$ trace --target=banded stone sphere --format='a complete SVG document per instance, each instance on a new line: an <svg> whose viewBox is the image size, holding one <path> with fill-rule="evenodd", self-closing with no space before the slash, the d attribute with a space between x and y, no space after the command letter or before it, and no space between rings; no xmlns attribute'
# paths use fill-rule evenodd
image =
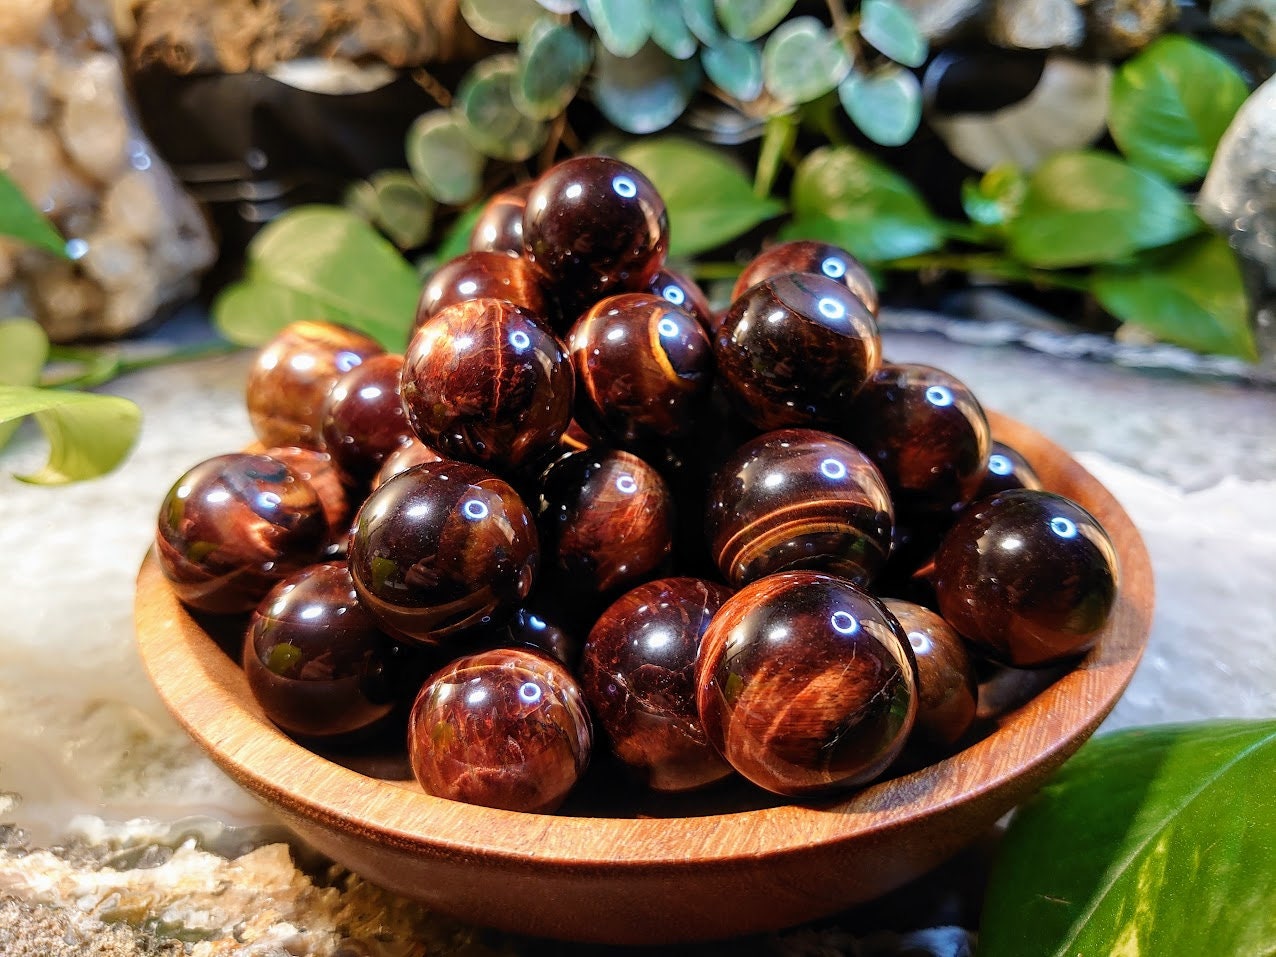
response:
<svg viewBox="0 0 1276 957"><path fill-rule="evenodd" d="M342 469L357 481L366 482L376 473L388 455L397 449L411 433L400 395L400 383L404 356L389 353L373 357L338 378L330 390L323 407L322 430L325 446Z"/></svg>
<svg viewBox="0 0 1276 957"><path fill-rule="evenodd" d="M951 751L971 727L976 717L978 692L974 662L962 639L944 619L929 609L911 602L887 598L882 603L895 617L906 634L917 664L919 684L919 709L913 734L931 748L945 752Z"/></svg>
<svg viewBox="0 0 1276 957"><path fill-rule="evenodd" d="M284 463L299 477L311 485L318 497L328 526L328 533L324 553L325 559L345 554L350 527L358 504L347 487L348 478L338 467L332 456L324 450L295 447L270 447L262 453Z"/></svg>
<svg viewBox="0 0 1276 957"><path fill-rule="evenodd" d="M734 301L754 284L777 276L795 272L821 274L844 285L876 316L879 308L879 297L871 275L861 262L844 249L835 245L818 241L798 240L777 244L762 251L743 269L732 290L731 297Z"/></svg>
<svg viewBox="0 0 1276 957"><path fill-rule="evenodd" d="M526 259L500 252L478 251L461 255L440 266L425 284L420 297L412 331L412 335L429 319L448 306L474 299L490 298L507 300L538 317L545 318L549 316L548 301L537 273Z"/></svg>
<svg viewBox="0 0 1276 957"><path fill-rule="evenodd" d="M470 238L470 251L489 251L521 256L523 248L523 218L527 197L535 183L529 181L495 194L487 201L473 227Z"/></svg>

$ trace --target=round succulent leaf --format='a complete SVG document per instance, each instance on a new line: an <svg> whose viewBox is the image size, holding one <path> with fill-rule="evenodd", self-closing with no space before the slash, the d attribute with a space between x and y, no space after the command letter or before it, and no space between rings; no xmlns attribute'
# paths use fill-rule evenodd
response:
<svg viewBox="0 0 1276 957"><path fill-rule="evenodd" d="M646 46L635 56L628 58L617 57L600 44L596 46L594 80L591 90L595 104L611 123L626 132L642 135L665 129L683 113L699 86L702 75L697 59L678 60L671 57L653 43Z"/></svg>
<svg viewBox="0 0 1276 957"><path fill-rule="evenodd" d="M812 101L835 89L848 73L852 64L849 55L835 35L816 18L805 16L786 21L768 37L762 53L764 82L767 90L783 103L791 105Z"/></svg>
<svg viewBox="0 0 1276 957"><path fill-rule="evenodd" d="M892 63L867 74L854 70L838 87L839 99L848 116L870 140L884 146L899 146L909 141L919 126L922 112L922 92L920 82L912 72Z"/></svg>
<svg viewBox="0 0 1276 957"><path fill-rule="evenodd" d="M716 43L703 49L701 53L701 63L709 80L729 95L742 102L754 101L761 93L763 86L762 54L757 44L724 37Z"/></svg>
<svg viewBox="0 0 1276 957"><path fill-rule="evenodd" d="M343 192L342 205L360 218L371 223L377 216L377 193L371 183L365 180L358 180L350 183Z"/></svg>
<svg viewBox="0 0 1276 957"><path fill-rule="evenodd" d="M525 116L538 120L547 120L561 113L573 99L592 62L592 52L589 43L569 25L550 20L544 20L537 23L520 43L520 71L512 92L514 104Z"/></svg>
<svg viewBox="0 0 1276 957"><path fill-rule="evenodd" d="M795 0L714 0L718 19L729 35L738 40L754 40L769 32L785 19L795 4Z"/></svg>
<svg viewBox="0 0 1276 957"><path fill-rule="evenodd" d="M535 154L543 145L547 136L547 127L542 121L525 116L514 101L513 90L520 77L520 62L516 54L490 56L475 65L461 81L453 105L454 111L464 119L464 131L475 147L487 155L501 160L522 161Z"/></svg>
<svg viewBox="0 0 1276 957"><path fill-rule="evenodd" d="M652 9L650 3L631 0L585 0L584 9L588 11L591 24L604 47L617 57L628 58L638 53L652 36Z"/></svg>
<svg viewBox="0 0 1276 957"><path fill-rule="evenodd" d="M462 16L470 27L481 36L494 41L509 42L517 40L543 13L543 7L534 0L460 0L459 8Z"/></svg>
<svg viewBox="0 0 1276 957"><path fill-rule="evenodd" d="M430 236L436 203L423 189L417 180L407 170L384 170L374 174L368 182L375 194L376 206L375 224L401 249L410 249L420 245Z"/></svg>
<svg viewBox="0 0 1276 957"><path fill-rule="evenodd" d="M415 120L407 133L405 148L410 170L426 192L439 202L455 205L467 202L479 193L485 157L473 146L459 118L448 110L435 110L422 115Z"/></svg>
<svg viewBox="0 0 1276 957"><path fill-rule="evenodd" d="M699 42L688 26L682 14L680 0L650 0L651 16L651 40L672 57L679 59L687 59L695 55L699 47Z"/></svg>
<svg viewBox="0 0 1276 957"><path fill-rule="evenodd" d="M928 44L911 13L893 0L865 0L861 6L859 31L865 41L886 56L908 67L920 67L928 56Z"/></svg>
<svg viewBox="0 0 1276 957"><path fill-rule="evenodd" d="M701 43L707 45L717 44L722 35L717 19L713 0L679 0L684 22Z"/></svg>

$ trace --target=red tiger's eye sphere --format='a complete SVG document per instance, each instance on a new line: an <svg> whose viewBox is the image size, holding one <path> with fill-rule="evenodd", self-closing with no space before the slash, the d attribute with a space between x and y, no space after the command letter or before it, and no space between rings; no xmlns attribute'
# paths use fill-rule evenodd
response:
<svg viewBox="0 0 1276 957"><path fill-rule="evenodd" d="M328 540L325 555L344 554L351 524L357 504L347 491L345 478L328 452L301 447L272 447L263 453L287 465L297 475L312 486L318 497L328 526Z"/></svg>
<svg viewBox="0 0 1276 957"><path fill-rule="evenodd" d="M846 287L822 275L796 273L770 278L749 288L727 309L714 341L719 378L742 414L762 430L842 421L857 392L879 367L881 350L876 322L862 302Z"/></svg>
<svg viewBox="0 0 1276 957"><path fill-rule="evenodd" d="M754 284L784 274L797 272L821 274L844 285L855 294L874 316L878 314L879 302L877 290L869 272L853 255L838 246L816 241L801 240L778 244L760 252L744 269L732 290L731 297L734 301Z"/></svg>
<svg viewBox="0 0 1276 957"><path fill-rule="evenodd" d="M663 263L668 243L668 222L665 204L650 181L632 166L607 156L585 156L562 161L540 177L528 196L523 223L524 252L559 293L586 305L615 292L645 290Z"/></svg>
<svg viewBox="0 0 1276 957"><path fill-rule="evenodd" d="M470 247L471 251L487 251L521 255L523 248L523 218L527 197L535 183L530 181L494 194L484 206L471 232Z"/></svg>
<svg viewBox="0 0 1276 957"><path fill-rule="evenodd" d="M727 775L731 770L712 747L701 727L695 703L695 668L702 637L712 617L732 593L724 586L693 578L666 578L641 585L616 600L597 621L586 642L581 663L581 685L586 698L621 761L640 772L647 785L658 791L682 791L702 787Z"/></svg>
<svg viewBox="0 0 1276 957"><path fill-rule="evenodd" d="M340 377L330 391L324 405L322 430L326 447L343 469L354 478L363 481L371 478L388 455L397 449L411 432L400 397L399 388L403 357L394 353L371 358Z"/></svg>
<svg viewBox="0 0 1276 957"><path fill-rule="evenodd" d="M1022 488L1038 490L1043 488L1043 484L1034 469L1022 454L1004 443L994 440L992 444L986 473L972 499L976 500L988 497L999 492Z"/></svg>
<svg viewBox="0 0 1276 957"><path fill-rule="evenodd" d="M181 476L166 496L159 512L155 545L160 566L180 601L197 609L217 613L250 612L280 579L319 560L329 530L320 500L313 487L282 462L262 454L235 453L209 458Z"/></svg>
<svg viewBox="0 0 1276 957"><path fill-rule="evenodd" d="M387 455L376 475L373 477L371 488L374 489L385 483L388 479L409 468L416 465L442 461L443 457L431 448L414 436L409 436L396 448Z"/></svg>
<svg viewBox="0 0 1276 957"><path fill-rule="evenodd" d="M666 267L658 271L648 287L648 291L665 299L674 305L693 316L710 336L717 331L718 317L700 286L689 277Z"/></svg>
<svg viewBox="0 0 1276 957"><path fill-rule="evenodd" d="M990 658L1019 668L1045 665L1080 654L1093 644L1114 606L1118 584L1117 558L1112 542L1097 520L1078 504L1054 493L1025 489L1003 492L968 506L943 541L935 558L934 582L942 615L955 630Z"/></svg>
<svg viewBox="0 0 1276 957"><path fill-rule="evenodd" d="M588 765L592 736L588 715L577 684L564 666L534 651L523 649L498 649L462 657L433 676L418 695L409 720L409 756L415 776L426 794L472 804L529 812L550 812L560 805Z"/></svg>
<svg viewBox="0 0 1276 957"><path fill-rule="evenodd" d="M362 730L391 712L395 698L389 674L391 644L359 604L345 562L312 565L277 584L254 612L245 637L242 662L249 687L269 718L287 731L304 736L328 736Z"/></svg>
<svg viewBox="0 0 1276 957"><path fill-rule="evenodd" d="M553 448L570 423L574 391L574 374L563 344L538 317L507 301L480 299L450 305L425 323L413 338L406 355L401 382L402 399L412 427L419 437L445 457L474 462L496 469L516 469L538 460Z"/></svg>
<svg viewBox="0 0 1276 957"><path fill-rule="evenodd" d="M326 322L296 321L287 326L259 352L248 377L246 397L249 415L254 431L264 446L288 446L321 447L322 405L330 388L338 377L384 349L373 339L348 329Z"/></svg>
<svg viewBox="0 0 1276 957"><path fill-rule="evenodd" d="M988 421L978 401L965 385L947 373L926 365L884 363L856 398L855 403L839 431L857 445L882 471L900 514L923 514L949 511L971 500L983 479L992 441Z"/></svg>
<svg viewBox="0 0 1276 957"><path fill-rule="evenodd" d="M532 516L514 490L502 480L474 464L444 461L416 466L398 474L371 493L359 511L350 544L349 566L360 600L379 626L394 635L424 644L442 643L469 631L502 624L530 592L537 565L537 535Z"/></svg>
<svg viewBox="0 0 1276 957"><path fill-rule="evenodd" d="M822 570L862 585L870 581L885 561L890 548L893 508L885 483L874 465L853 445L830 434L806 429L787 429L763 434L743 445L721 465L711 481L705 525L711 553L722 575L737 588L775 572L803 569Z"/></svg>
<svg viewBox="0 0 1276 957"><path fill-rule="evenodd" d="M577 419L591 431L625 446L640 446L688 435L707 400L712 383L713 356L710 341L700 324L688 313L657 296L646 293L629 293L602 299L580 317L569 334L569 348L576 375Z"/></svg>
<svg viewBox="0 0 1276 957"><path fill-rule="evenodd" d="M545 561L564 573L571 587L597 592L633 586L658 568L672 549L673 520L670 490L658 472L640 458L623 451L590 448L562 457L544 473L538 508L540 526L545 539Z"/></svg>
<svg viewBox="0 0 1276 957"><path fill-rule="evenodd" d="M893 599L884 599L883 604L896 618L907 636L917 662L919 685L919 707L914 733L932 747L949 750L966 734L976 717L978 690L974 665L963 641L945 620L930 610L914 603Z"/></svg>
<svg viewBox="0 0 1276 957"><path fill-rule="evenodd" d="M708 738L740 773L761 787L778 794L800 796L828 793L867 783L884 771L900 753L912 728L918 708L916 665L907 638L893 616L874 598L842 579L811 572L791 572L760 579L732 596L715 615L703 639L697 674L697 704Z"/></svg>
<svg viewBox="0 0 1276 957"><path fill-rule="evenodd" d="M547 301L538 276L527 259L498 252L471 252L457 257L440 267L427 282L422 291L412 332L416 332L425 322L448 306L474 299L487 298L507 300L538 317L547 317Z"/></svg>

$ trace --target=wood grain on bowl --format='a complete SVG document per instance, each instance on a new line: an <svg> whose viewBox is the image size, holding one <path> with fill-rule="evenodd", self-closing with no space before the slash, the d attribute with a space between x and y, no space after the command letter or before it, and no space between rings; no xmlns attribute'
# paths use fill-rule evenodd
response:
<svg viewBox="0 0 1276 957"><path fill-rule="evenodd" d="M313 846L375 883L475 923L538 936L619 944L646 944L721 938L791 926L876 897L920 875L980 837L1004 813L1031 794L1097 728L1127 685L1147 642L1153 603L1152 574L1146 550L1130 519L1110 494L1063 450L1021 423L992 413L993 435L1025 453L1049 489L1075 499L1096 515L1113 539L1120 562L1120 588L1113 614L1092 651L1032 699L997 718L997 729L952 758L874 785L845 799L691 817L633 818L527 814L461 804L427 796L413 785L366 776L305 748L275 728L252 699L242 672L211 635L175 598L151 557L140 569L136 601L137 636L142 659L165 704L218 765L279 813Z"/></svg>

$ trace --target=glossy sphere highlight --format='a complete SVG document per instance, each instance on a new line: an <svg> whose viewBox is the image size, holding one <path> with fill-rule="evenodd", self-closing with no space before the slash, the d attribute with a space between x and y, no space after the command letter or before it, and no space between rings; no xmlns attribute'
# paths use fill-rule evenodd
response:
<svg viewBox="0 0 1276 957"><path fill-rule="evenodd" d="M681 791L701 787L728 775L730 768L711 746L701 727L695 703L695 668L702 637L712 617L732 593L724 586L693 578L667 578L640 585L613 603L593 626L584 649L580 673L583 692L621 761L638 771L650 788L662 791Z"/></svg>
<svg viewBox="0 0 1276 957"><path fill-rule="evenodd" d="M650 283L647 291L663 298L672 304L693 316L710 336L715 333L718 325L718 315L712 308L707 297L699 285L688 276L666 267L658 271Z"/></svg>
<svg viewBox="0 0 1276 957"><path fill-rule="evenodd" d="M324 404L322 429L325 446L343 469L356 480L366 480L372 477L389 454L398 448L411 433L402 404L399 388L403 357L394 353L372 357L340 377L332 387Z"/></svg>
<svg viewBox="0 0 1276 957"><path fill-rule="evenodd" d="M823 275L791 274L768 279L751 287L726 311L714 342L719 377L742 414L762 430L840 421L859 390L880 365L880 342L875 320L860 300L844 286Z"/></svg>
<svg viewBox="0 0 1276 957"><path fill-rule="evenodd" d="M251 611L279 580L319 559L327 538L327 524L319 497L313 488L279 460L260 454L235 453L207 459L181 476L164 499L159 512L155 545L160 566L178 598L196 609L217 613Z"/></svg>
<svg viewBox="0 0 1276 957"><path fill-rule="evenodd" d="M375 340L356 332L326 322L298 321L287 326L259 352L248 377L246 397L249 416L255 433L264 446L289 446L320 447L323 403L330 388L339 376L384 350Z"/></svg>
<svg viewBox="0 0 1276 957"><path fill-rule="evenodd" d="M705 527L711 554L723 576L737 588L775 572L803 569L823 570L862 585L870 581L885 561L890 547L893 512L890 497L880 473L856 447L832 435L814 430L787 429L764 434L744 444L721 465L711 481Z"/></svg>
<svg viewBox="0 0 1276 957"><path fill-rule="evenodd" d="M390 643L359 604L345 563L313 565L278 584L255 610L244 640L243 665L249 687L269 718L287 731L304 736L332 736L364 729L389 713L395 699L388 673Z"/></svg>
<svg viewBox="0 0 1276 957"><path fill-rule="evenodd" d="M978 689L974 665L963 641L946 621L931 610L910 602L886 598L882 603L894 615L907 636L917 664L919 684L919 709L913 734L933 748L949 751L970 728L976 716Z"/></svg>
<svg viewBox="0 0 1276 957"><path fill-rule="evenodd" d="M646 293L631 293L606 298L585 312L570 331L569 348L576 376L577 420L593 433L626 446L641 446L687 435L693 429L700 410L706 405L712 382L713 357L709 338L694 317L662 298Z"/></svg>
<svg viewBox="0 0 1276 957"><path fill-rule="evenodd" d="M971 500L984 477L992 436L984 411L969 389L957 379L940 370L926 365L885 363L861 391L841 431L865 453L883 473L901 516L947 512Z"/></svg>
<svg viewBox="0 0 1276 957"><path fill-rule="evenodd" d="M523 216L526 204L526 199L534 184L530 181L493 195L484 206L471 232L470 247L471 251L488 251L521 255L523 248Z"/></svg>
<svg viewBox="0 0 1276 957"><path fill-rule="evenodd" d="M987 470L984 477L974 495L973 500L985 498L999 492L1022 488L1038 490L1043 488L1042 482L1034 469L1022 454L1004 443L994 440L989 454Z"/></svg>
<svg viewBox="0 0 1276 957"><path fill-rule="evenodd" d="M542 319L547 318L547 301L538 276L528 260L500 252L480 252L463 254L442 265L427 282L422 291L413 328L413 334L429 319L448 306L478 298L491 298L507 300Z"/></svg>
<svg viewBox="0 0 1276 957"><path fill-rule="evenodd" d="M559 806L588 765L592 732L578 686L562 665L528 649L498 649L460 658L432 677L418 695L409 720L409 755L415 776L427 794L463 802L518 811L547 812Z"/></svg>
<svg viewBox="0 0 1276 957"><path fill-rule="evenodd" d="M406 355L401 384L402 399L412 427L422 441L446 457L475 462L495 469L515 469L535 461L552 449L570 422L574 390L573 374L564 346L538 318L512 303L493 299L478 299L449 306L425 323L413 338Z"/></svg>
<svg viewBox="0 0 1276 957"><path fill-rule="evenodd" d="M586 305L613 292L644 290L662 265L668 242L668 221L665 206L654 186L638 170L614 158L586 155L561 162L541 176L528 196L523 223L524 251L557 292Z"/></svg>
<svg viewBox="0 0 1276 957"><path fill-rule="evenodd" d="M703 725L711 741L738 771L756 784L777 794L803 796L830 793L867 783L884 771L902 750L918 709L916 667L906 638L893 616L875 599L844 580L807 571L773 575L752 584L729 599L714 618L704 637L697 673L697 702Z"/></svg>
<svg viewBox="0 0 1276 957"><path fill-rule="evenodd" d="M510 485L473 464L448 461L416 466L396 475L370 494L359 512L351 540L349 566L360 600L377 623L389 633L426 645L451 640L467 631L502 624L530 592L537 565L537 536L532 517Z"/></svg>
<svg viewBox="0 0 1276 957"><path fill-rule="evenodd" d="M980 501L967 508L942 543L935 559L934 581L942 616L965 638L992 659L1018 667L1033 667L1067 659L1088 649L1107 620L1116 598L1118 575L1114 548L1104 529L1083 507L1060 495L1035 490L1011 490Z"/></svg>
<svg viewBox="0 0 1276 957"><path fill-rule="evenodd" d="M743 270L732 290L731 299L735 300L753 285L764 280L789 273L811 273L823 275L846 286L867 308L875 317L878 313L879 301L877 290L869 272L853 255L838 246L816 241L800 240L778 244L762 251Z"/></svg>

